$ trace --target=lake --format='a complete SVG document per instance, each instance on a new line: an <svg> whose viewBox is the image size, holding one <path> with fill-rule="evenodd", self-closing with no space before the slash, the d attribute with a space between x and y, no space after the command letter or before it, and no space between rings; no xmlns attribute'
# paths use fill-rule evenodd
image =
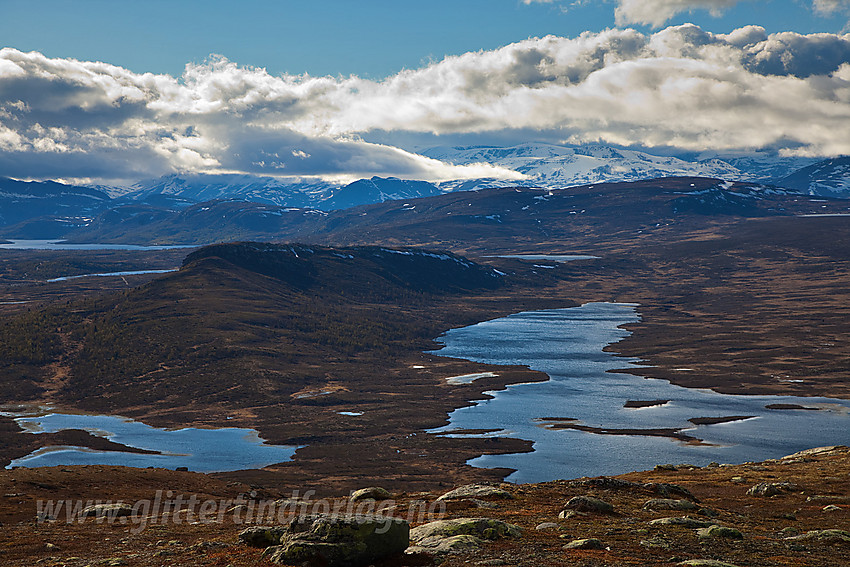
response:
<svg viewBox="0 0 850 567"><path fill-rule="evenodd" d="M616 474L651 468L658 463L737 463L775 458L816 446L850 444L850 401L830 398L801 398L789 396L755 396L719 394L709 390L683 388L664 381L610 371L641 366L641 361L602 351L630 334L618 326L640 321L634 304L589 303L579 307L519 313L447 332L437 340L446 346L433 354L492 364L523 365L547 373L549 381L508 386L504 391L486 392L493 397L449 414L450 424L428 432L458 438L466 435L452 430L498 430L489 434L534 441L532 453L481 456L468 462L475 467L507 467L517 470L507 478L512 482L539 482L556 479ZM648 435L616 435L576 430L562 427L594 427L596 431L669 429L702 440L702 444ZM720 418L753 415L752 419L702 425L687 421L693 418ZM793 404L818 410L766 409L772 404ZM628 401L659 403L645 407L624 407Z"/></svg>
<svg viewBox="0 0 850 567"><path fill-rule="evenodd" d="M215 472L262 468L267 465L289 461L298 447L267 445L255 430L235 428L210 429L184 428L175 430L155 428L138 421L117 416L41 412L14 419L21 428L31 433L49 433L69 429L82 429L92 434L126 446L160 452L162 454L144 454L116 451L97 451L82 447L66 446L44 447L13 461L7 467L34 467L68 465L118 465L144 468L149 466L167 468L187 467L190 471ZM5 411L3 415L15 415Z"/></svg>
<svg viewBox="0 0 850 567"><path fill-rule="evenodd" d="M118 244L80 244L66 243L61 240L38 240L8 239L8 243L4 244L0 243L0 249L19 250L63 250L67 251L76 250L117 250L132 251L165 250L187 248L197 248L201 245L140 245Z"/></svg>

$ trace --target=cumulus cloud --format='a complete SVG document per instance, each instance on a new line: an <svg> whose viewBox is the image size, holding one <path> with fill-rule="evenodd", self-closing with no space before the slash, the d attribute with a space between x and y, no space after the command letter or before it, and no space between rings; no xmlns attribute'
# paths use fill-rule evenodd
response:
<svg viewBox="0 0 850 567"><path fill-rule="evenodd" d="M473 177L518 177L516 173L482 164L460 167L427 158L389 145L392 138L423 136L435 141L456 136L504 137L509 132L576 143L594 141L626 145L675 147L687 150L733 150L765 148L810 155L850 155L850 35L771 33L752 25L727 34L713 34L691 24L643 34L631 29L586 33L572 39L552 36L526 40L496 50L467 53L376 81L353 77L272 76L263 69L241 67L220 57L188 68L181 77L135 73L107 64L54 58L8 49L0 50L0 176L131 179L176 172L238 172L283 176L347 177L385 175L434 180Z"/></svg>

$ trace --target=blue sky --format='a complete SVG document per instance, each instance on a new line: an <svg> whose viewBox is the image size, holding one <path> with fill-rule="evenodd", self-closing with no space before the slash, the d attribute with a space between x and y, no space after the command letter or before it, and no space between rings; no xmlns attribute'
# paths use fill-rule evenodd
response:
<svg viewBox="0 0 850 567"><path fill-rule="evenodd" d="M479 49L489 50L532 37L551 34L570 37L615 26L615 2L601 0L580 2L564 1L525 3L521 0L431 0L423 3L392 0L277 0L143 0L0 0L3 16L0 20L0 36L3 46L43 53L48 56L107 62L138 72L181 74L187 62L202 62L211 54L219 54L242 65L265 67L271 74L356 75L380 79L405 68L416 68L428 61ZM847 25L848 13L837 9L831 16L815 13L810 3L799 0L739 2L717 17L699 8L673 16L666 25L692 22L709 31L722 34L748 24L759 24L769 32L789 31L838 33ZM638 29L651 32L651 26L631 23Z"/></svg>
<svg viewBox="0 0 850 567"><path fill-rule="evenodd" d="M382 0L240 1L0 0L0 176L116 184L172 173L230 173L340 182L377 175L437 181L477 177L517 178L515 172L482 164L460 165L423 157L420 149L434 145L545 143L566 144L600 143L664 153L719 155L767 151L783 155L818 157L850 155L850 67L849 0L435 0L425 3Z"/></svg>

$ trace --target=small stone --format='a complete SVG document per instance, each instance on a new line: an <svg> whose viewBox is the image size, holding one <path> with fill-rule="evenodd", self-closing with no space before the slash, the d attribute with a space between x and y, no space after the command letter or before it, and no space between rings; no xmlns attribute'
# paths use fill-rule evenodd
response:
<svg viewBox="0 0 850 567"><path fill-rule="evenodd" d="M588 538L584 539L578 539L570 542L563 546L564 549L600 550L605 549L605 545L600 540L593 538Z"/></svg>
<svg viewBox="0 0 850 567"><path fill-rule="evenodd" d="M831 504L826 506L822 510L828 512L840 511L843 509L837 505Z"/></svg>
<svg viewBox="0 0 850 567"><path fill-rule="evenodd" d="M569 519L586 517L588 514L582 512L578 512L573 510L564 510L559 513L558 519Z"/></svg>
<svg viewBox="0 0 850 567"><path fill-rule="evenodd" d="M800 532L797 528L788 526L779 531L779 534L781 537L786 538L794 537L800 534Z"/></svg>
<svg viewBox="0 0 850 567"><path fill-rule="evenodd" d="M746 478L741 476L735 476L730 479L730 483L731 482L735 484L743 484L747 482Z"/></svg>
<svg viewBox="0 0 850 567"><path fill-rule="evenodd" d="M49 551L55 552L60 550L61 548L58 546L52 543L46 543L45 548L48 552Z"/></svg>
<svg viewBox="0 0 850 567"><path fill-rule="evenodd" d="M541 531L547 530L556 529L558 528L558 524L553 522L545 522L538 524L535 528L536 530Z"/></svg>
<svg viewBox="0 0 850 567"><path fill-rule="evenodd" d="M386 500L391 498L391 494L383 488L375 486L353 491L350 496L350 501L373 500Z"/></svg>
<svg viewBox="0 0 850 567"><path fill-rule="evenodd" d="M587 496L577 496L572 498L566 503L565 508L567 510L572 510L580 512L599 513L609 514L614 512L613 506L609 503L599 499Z"/></svg>
<svg viewBox="0 0 850 567"><path fill-rule="evenodd" d="M697 535L701 538L716 538L739 539L743 539L743 535L738 529L716 525L711 525L711 526L697 530Z"/></svg>
<svg viewBox="0 0 850 567"><path fill-rule="evenodd" d="M736 565L729 563L715 560L707 559L693 559L678 563L678 565L694 567L737 567Z"/></svg>
<svg viewBox="0 0 850 567"><path fill-rule="evenodd" d="M189 468L185 466L175 467L175 471L180 472L188 472Z"/></svg>
<svg viewBox="0 0 850 567"><path fill-rule="evenodd" d="M670 464L659 464L654 467L655 472L656 471L676 471L677 469L676 465Z"/></svg>
<svg viewBox="0 0 850 567"><path fill-rule="evenodd" d="M665 499L650 499L643 505L643 509L648 510L693 510L697 509L697 505L687 500Z"/></svg>

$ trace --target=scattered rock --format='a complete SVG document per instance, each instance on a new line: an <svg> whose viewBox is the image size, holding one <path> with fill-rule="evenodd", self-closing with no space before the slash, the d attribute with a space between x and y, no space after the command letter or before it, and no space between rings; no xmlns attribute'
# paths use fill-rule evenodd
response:
<svg viewBox="0 0 850 567"><path fill-rule="evenodd" d="M701 538L716 538L739 539L743 539L743 534L738 529L716 525L711 525L711 526L697 530L697 535Z"/></svg>
<svg viewBox="0 0 850 567"><path fill-rule="evenodd" d="M184 466L180 466L175 468L175 471L180 472L188 472L188 467Z"/></svg>
<svg viewBox="0 0 850 567"><path fill-rule="evenodd" d="M654 467L655 472L656 471L674 471L678 470L676 466L672 464L659 464Z"/></svg>
<svg viewBox="0 0 850 567"><path fill-rule="evenodd" d="M737 567L736 565L729 563L708 559L693 559L678 563L678 565L696 567Z"/></svg>
<svg viewBox="0 0 850 567"><path fill-rule="evenodd" d="M570 510L588 513L598 513L609 514L614 512L613 506L609 503L599 499L587 496L577 496L570 499L565 505L565 510Z"/></svg>
<svg viewBox="0 0 850 567"><path fill-rule="evenodd" d="M558 524L554 522L545 522L538 524L535 528L535 529L541 531L546 530L557 529L558 528Z"/></svg>
<svg viewBox="0 0 850 567"><path fill-rule="evenodd" d="M593 538L588 538L584 539L579 539L571 541L563 546L564 549L600 550L605 549L605 545L600 540Z"/></svg>
<svg viewBox="0 0 850 567"><path fill-rule="evenodd" d="M238 539L247 545L253 547L263 548L272 546L279 545L282 535L287 532L286 526L253 526L245 529L239 534Z"/></svg>
<svg viewBox="0 0 850 567"><path fill-rule="evenodd" d="M687 500L667 499L650 499L643 505L643 509L648 510L693 510L697 509L697 505Z"/></svg>
<svg viewBox="0 0 850 567"><path fill-rule="evenodd" d="M391 556L403 553L409 544L409 527L407 521L396 518L376 516L344 516L316 515L296 518L290 522L280 540L280 545L267 547L262 556L275 563L291 564L318 563L332 567L362 567Z"/></svg>
<svg viewBox="0 0 850 567"><path fill-rule="evenodd" d="M509 492L501 488L495 486L482 484L472 484L459 487L444 494L437 499L438 501L453 500L457 500L471 498L491 498L512 499L513 495Z"/></svg>
<svg viewBox="0 0 850 567"><path fill-rule="evenodd" d="M358 501L370 499L375 500L386 500L391 498L391 494L383 488L374 486L353 491L350 496L350 501Z"/></svg>
<svg viewBox="0 0 850 567"><path fill-rule="evenodd" d="M677 496L684 497L693 501L698 501L691 492L680 486L669 483L640 483L605 477L576 480L568 482L566 486L577 488L592 488L606 490L631 491L636 492L641 491L665 497Z"/></svg>
<svg viewBox="0 0 850 567"><path fill-rule="evenodd" d="M690 517L691 516L684 516L680 517L669 517L661 518L650 521L650 525L670 525L691 528L706 528L715 524L711 522Z"/></svg>
<svg viewBox="0 0 850 567"><path fill-rule="evenodd" d="M60 550L61 549L59 546L52 543L46 543L44 548L48 551L55 552Z"/></svg>
<svg viewBox="0 0 850 567"><path fill-rule="evenodd" d="M823 511L829 512L840 511L843 509L837 505L831 504L824 507L823 506Z"/></svg>
<svg viewBox="0 0 850 567"><path fill-rule="evenodd" d="M747 491L747 495L760 497L768 497L801 490L801 487L795 483L782 481L784 482L763 482L755 485L748 490Z"/></svg>
<svg viewBox="0 0 850 567"><path fill-rule="evenodd" d="M731 482L735 484L743 484L747 482L747 481L745 477L737 476L735 476L730 479L730 483Z"/></svg>
<svg viewBox="0 0 850 567"><path fill-rule="evenodd" d="M133 510L129 504L121 503L116 503L114 504L97 504L85 507L81 513L82 517L113 518L128 516L132 516Z"/></svg>

